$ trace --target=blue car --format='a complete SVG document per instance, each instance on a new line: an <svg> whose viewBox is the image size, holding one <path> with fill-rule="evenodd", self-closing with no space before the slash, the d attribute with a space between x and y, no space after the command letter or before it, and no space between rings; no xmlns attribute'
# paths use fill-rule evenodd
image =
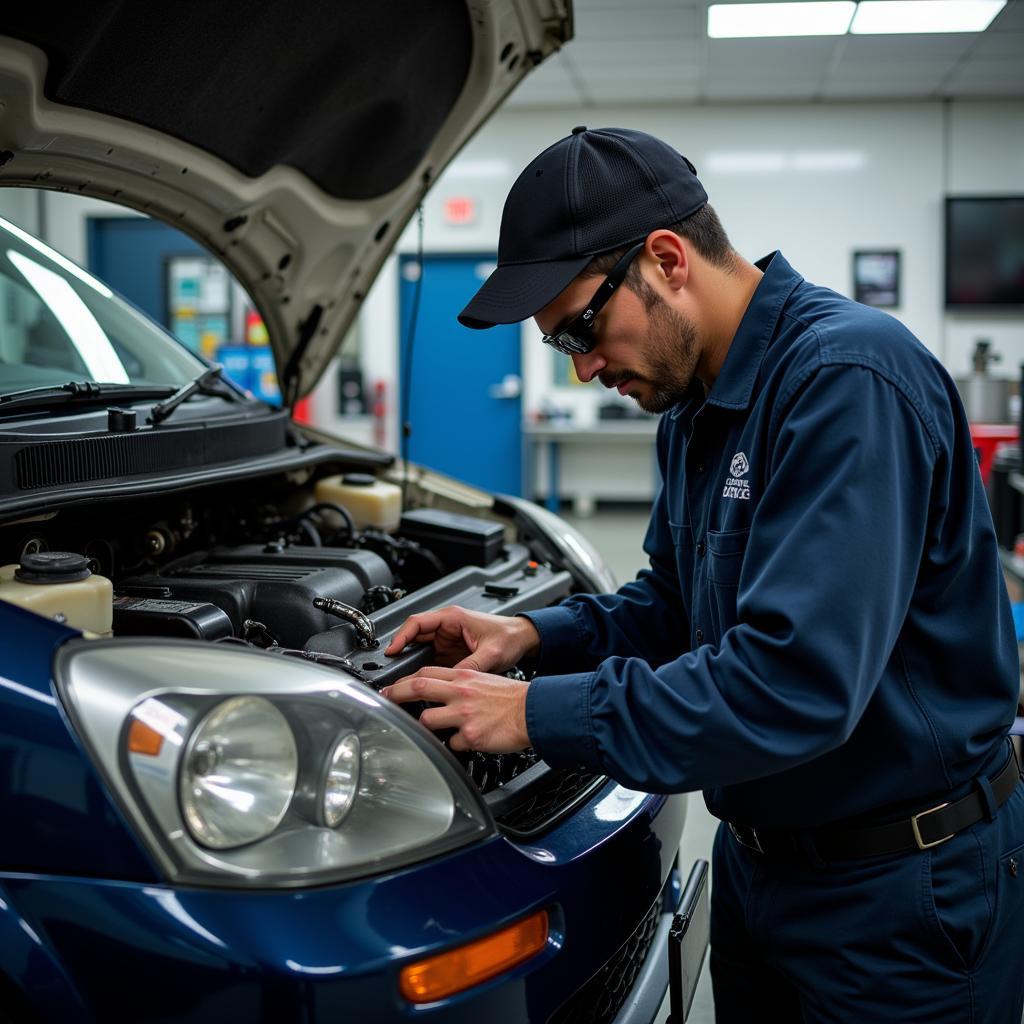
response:
<svg viewBox="0 0 1024 1024"><path fill-rule="evenodd" d="M533 754L454 753L416 720L423 707L391 705L378 690L430 660L429 646L381 653L407 615L454 603L509 615L615 585L599 554L562 519L521 498L494 495L296 423L291 412L331 361L378 269L430 183L523 74L572 37L568 5L515 0L265 5L247 19L234 4L205 5L185 18L175 5L126 5L104 0L69 18L29 6L0 16L0 185L50 188L111 199L172 222L214 252L244 285L267 327L284 404L271 406L237 385L94 277L15 224L0 220L0 1005L0 1022L328 1021L651 1022L671 986L681 1018L706 944L706 892L676 864L686 799L634 792L588 770L552 769Z"/></svg>

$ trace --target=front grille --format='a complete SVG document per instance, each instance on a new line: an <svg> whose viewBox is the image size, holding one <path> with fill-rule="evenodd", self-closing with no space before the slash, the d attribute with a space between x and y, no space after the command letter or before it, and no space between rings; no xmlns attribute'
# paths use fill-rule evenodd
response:
<svg viewBox="0 0 1024 1024"><path fill-rule="evenodd" d="M603 1024L614 1019L632 988L648 954L658 926L662 910L662 901L659 897L627 940L594 976L549 1018L548 1024Z"/></svg>
<svg viewBox="0 0 1024 1024"><path fill-rule="evenodd" d="M487 796L492 812L503 831L517 838L532 837L551 827L583 803L607 781L605 776L580 768L551 768L542 761L513 779L509 784Z"/></svg>

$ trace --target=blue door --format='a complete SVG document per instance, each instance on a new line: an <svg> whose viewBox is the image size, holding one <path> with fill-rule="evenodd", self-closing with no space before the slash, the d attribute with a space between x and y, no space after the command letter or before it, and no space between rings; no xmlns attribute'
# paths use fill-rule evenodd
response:
<svg viewBox="0 0 1024 1024"><path fill-rule="evenodd" d="M88 264L92 272L159 323L169 326L164 266L167 255L206 254L204 250L188 236L158 221L135 217L94 217L89 219L87 228Z"/></svg>
<svg viewBox="0 0 1024 1024"><path fill-rule="evenodd" d="M223 265L189 236L159 221L138 217L95 217L88 219L88 268L141 310L166 327L189 349L223 365L226 375L261 399L274 403L280 402L273 356L260 320L247 306L244 333L233 313L233 286ZM249 322L256 316L257 327Z"/></svg>
<svg viewBox="0 0 1024 1024"><path fill-rule="evenodd" d="M521 487L521 378L519 325L503 325L481 332L461 326L455 318L494 267L494 255L424 255L421 298L412 357L410 459L490 491L519 495ZM400 257L401 358L404 372L405 348L418 268L413 257Z"/></svg>

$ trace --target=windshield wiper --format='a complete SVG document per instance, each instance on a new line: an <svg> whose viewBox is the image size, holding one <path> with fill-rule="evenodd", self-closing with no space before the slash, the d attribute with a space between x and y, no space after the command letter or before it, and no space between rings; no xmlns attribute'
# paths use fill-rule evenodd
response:
<svg viewBox="0 0 1024 1024"><path fill-rule="evenodd" d="M0 413L9 408L28 405L43 408L70 403L97 401L106 397L126 398L160 398L174 392L174 387L169 385L109 383L100 383L92 381L70 381L63 384L43 386L0 394Z"/></svg>
<svg viewBox="0 0 1024 1024"><path fill-rule="evenodd" d="M168 418L181 404L197 393L221 397L231 401L244 401L243 397L220 379L223 371L223 365L215 364L177 390L163 402L154 406L147 420L150 424L156 425Z"/></svg>

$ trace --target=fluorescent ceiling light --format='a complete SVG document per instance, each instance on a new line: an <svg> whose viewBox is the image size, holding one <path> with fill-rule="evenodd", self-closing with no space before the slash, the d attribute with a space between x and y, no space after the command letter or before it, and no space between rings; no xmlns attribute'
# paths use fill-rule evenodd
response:
<svg viewBox="0 0 1024 1024"><path fill-rule="evenodd" d="M708 9L708 36L712 38L741 38L764 37L841 35L847 33L856 5L853 0L807 0L807 2L789 2L714 4Z"/></svg>
<svg viewBox="0 0 1024 1024"><path fill-rule="evenodd" d="M850 28L851 34L963 33L984 31L1005 5L1005 0L862 0Z"/></svg>

